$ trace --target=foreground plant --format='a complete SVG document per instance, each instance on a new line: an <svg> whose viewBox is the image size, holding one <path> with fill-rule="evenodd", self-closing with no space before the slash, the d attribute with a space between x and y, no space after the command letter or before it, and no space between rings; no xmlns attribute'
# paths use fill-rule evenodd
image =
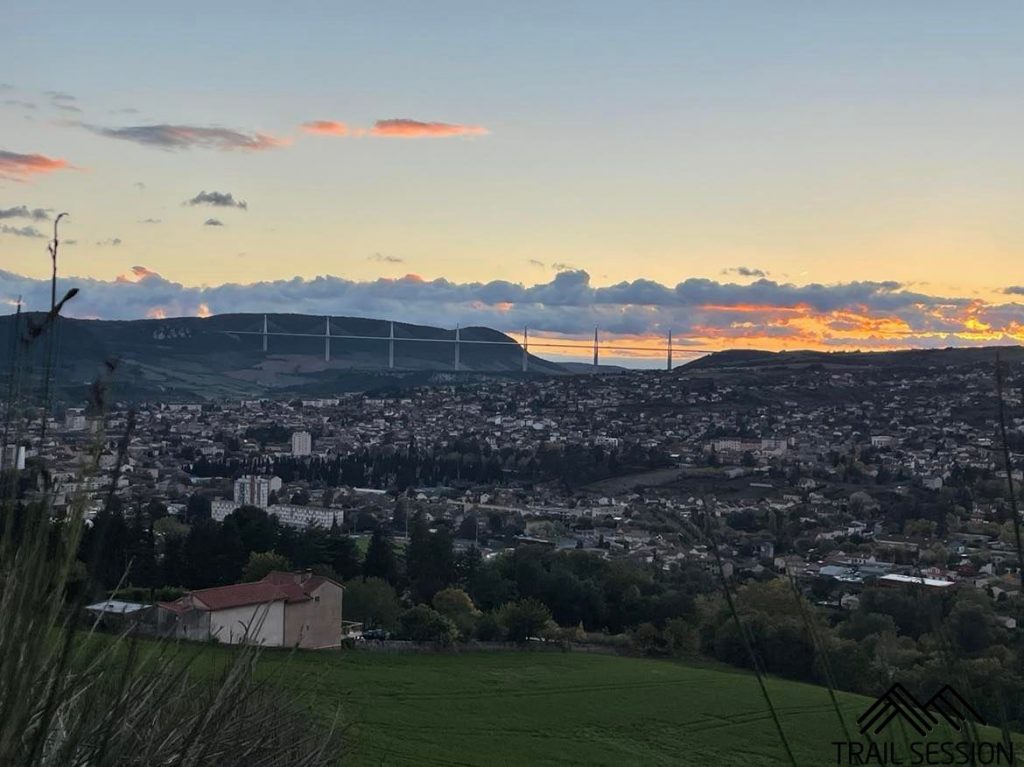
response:
<svg viewBox="0 0 1024 767"><path fill-rule="evenodd" d="M86 598L96 588L88 579L97 562L83 563L76 558L85 521L86 498L79 494L58 517L53 508L54 493L46 466L32 466L31 482L23 483L16 467L8 467L0 483L0 765L22 766L223 765L230 767L315 766L337 764L340 745L334 728L326 732L311 725L310 716L254 677L261 650L248 644L221 654L224 667L217 675L196 673L190 661L208 650L165 640L140 640L127 632L118 636L98 635L83 617ZM12 353L3 442L17 444L31 416L32 375L21 375L42 342L47 348L40 424L45 428L51 370L48 352L61 308L78 292L70 290L42 319L19 328ZM104 381L98 381L91 391L91 411L102 414L104 407ZM83 478L96 472L100 441L80 467ZM131 437L128 429L119 449L119 466ZM56 275L56 233L50 250ZM102 540L94 551L94 558L103 557ZM112 499L117 476L116 469L107 500ZM27 485L34 488L31 498L22 493ZM108 375L117 367L110 361Z"/></svg>

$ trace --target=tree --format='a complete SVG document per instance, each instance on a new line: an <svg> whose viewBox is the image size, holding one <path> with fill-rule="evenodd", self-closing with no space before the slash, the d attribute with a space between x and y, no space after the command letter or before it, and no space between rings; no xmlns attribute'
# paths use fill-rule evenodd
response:
<svg viewBox="0 0 1024 767"><path fill-rule="evenodd" d="M891 616L880 613L857 610L850 615L849 619L839 625L838 632L843 639L850 639L860 642L872 635L880 635L887 632L895 634L897 630L896 624Z"/></svg>
<svg viewBox="0 0 1024 767"><path fill-rule="evenodd" d="M379 578L372 577L362 581L356 580L347 584L344 599L344 612L347 620L362 621L365 628L380 628L393 631L397 626L401 609L396 592L389 583Z"/></svg>
<svg viewBox="0 0 1024 767"><path fill-rule="evenodd" d="M153 499L145 507L146 514L151 522L167 516L168 510L166 505L155 499Z"/></svg>
<svg viewBox="0 0 1024 767"><path fill-rule="evenodd" d="M502 563L498 561L484 563L479 566L469 582L469 591L475 603L485 610L495 610L503 604L515 599L518 594L516 583L505 577L502 571Z"/></svg>
<svg viewBox="0 0 1024 767"><path fill-rule="evenodd" d="M295 567L302 568L311 568L317 566L329 566L329 533L325 529L315 525L310 525L284 538L279 532L279 544L276 550L288 557Z"/></svg>
<svg viewBox="0 0 1024 767"><path fill-rule="evenodd" d="M948 632L962 655L971 656L989 649L993 643L993 613L991 602L983 596L970 595L960 597L948 616L946 623Z"/></svg>
<svg viewBox="0 0 1024 767"><path fill-rule="evenodd" d="M218 585L225 585L236 583L240 577L248 557L248 553L237 522L229 517L221 524L218 533L216 547L217 552L213 562L213 573L214 583Z"/></svg>
<svg viewBox="0 0 1024 767"><path fill-rule="evenodd" d="M183 583L178 584L194 589L214 585L217 581L213 569L218 546L219 525L214 521L201 519L192 524L184 544L184 552Z"/></svg>
<svg viewBox="0 0 1024 767"><path fill-rule="evenodd" d="M358 547L352 538L340 534L335 526L328 536L326 549L327 561L338 578L346 581L361 575L362 567Z"/></svg>
<svg viewBox="0 0 1024 767"><path fill-rule="evenodd" d="M476 514L467 514L463 519L457 531L457 538L464 540L476 540L478 536L478 519Z"/></svg>
<svg viewBox="0 0 1024 767"><path fill-rule="evenodd" d="M645 622L636 627L632 634L632 641L634 646L646 655L659 655L667 652L667 642L661 631L651 623Z"/></svg>
<svg viewBox="0 0 1024 767"><path fill-rule="evenodd" d="M466 638L472 635L480 612L467 593L461 589L455 588L446 588L434 594L433 603L434 609L454 623L461 637Z"/></svg>
<svg viewBox="0 0 1024 767"><path fill-rule="evenodd" d="M417 514L413 520L409 533L409 541L406 550L406 574L410 581L415 583L428 575L430 568L430 532L428 524L422 514Z"/></svg>
<svg viewBox="0 0 1024 767"><path fill-rule="evenodd" d="M160 581L166 586L183 586L186 582L186 562L185 547L186 535L165 535L162 542L163 552L161 562Z"/></svg>
<svg viewBox="0 0 1024 767"><path fill-rule="evenodd" d="M247 553L255 551L262 552L273 550L277 541L280 524L276 517L269 514L264 510L256 506L246 505L236 509L224 519L225 525L231 519L237 526Z"/></svg>
<svg viewBox="0 0 1024 767"><path fill-rule="evenodd" d="M408 525L408 512L404 498L400 496L396 500L391 519L391 529L394 531L405 531Z"/></svg>
<svg viewBox="0 0 1024 767"><path fill-rule="evenodd" d="M291 567L287 559L283 556L273 551L267 552L251 552L242 573L242 580L246 582L259 581L272 571L289 571Z"/></svg>
<svg viewBox="0 0 1024 767"><path fill-rule="evenodd" d="M212 512L212 504L210 499L198 493L193 493L189 498L186 507L185 515L187 523L191 524L197 521L210 519Z"/></svg>
<svg viewBox="0 0 1024 767"><path fill-rule="evenodd" d="M179 537L183 538L187 535L189 528L188 526L173 516L166 516L156 520L153 524L153 530L155 534L162 538L175 537Z"/></svg>
<svg viewBox="0 0 1024 767"><path fill-rule="evenodd" d="M483 562L482 554L476 546L472 546L456 555L455 566L455 581L465 587L472 583Z"/></svg>
<svg viewBox="0 0 1024 767"><path fill-rule="evenodd" d="M143 518L141 514L136 513L129 526L129 541L127 552L130 563L130 570L127 582L132 585L150 588L156 586L159 576L156 559L155 541L152 528Z"/></svg>
<svg viewBox="0 0 1024 767"><path fill-rule="evenodd" d="M538 636L540 632L551 619L551 613L543 603L533 598L528 598L505 604L498 611L496 617L498 623L509 640L521 644L525 643L530 637Z"/></svg>
<svg viewBox="0 0 1024 767"><path fill-rule="evenodd" d="M372 578L380 578L392 585L398 584L398 570L397 563L391 543L384 535L382 530L379 526L373 533L363 562L362 572L364 580Z"/></svg>
<svg viewBox="0 0 1024 767"><path fill-rule="evenodd" d="M434 595L455 580L455 560L451 536L447 529L443 527L432 533L422 515L417 515L410 533L410 539L407 551L407 573L414 597L420 601L429 603Z"/></svg>
<svg viewBox="0 0 1024 767"><path fill-rule="evenodd" d="M108 590L115 588L125 574L129 560L129 548L131 544L131 533L120 511L112 511L104 510L97 514L91 527L87 529L82 541L82 559L95 568L92 575L103 588Z"/></svg>
<svg viewBox="0 0 1024 767"><path fill-rule="evenodd" d="M448 645L452 643L458 634L458 629L453 621L426 605L417 605L402 614L400 620L402 634L413 641L420 642L431 642L443 645Z"/></svg>

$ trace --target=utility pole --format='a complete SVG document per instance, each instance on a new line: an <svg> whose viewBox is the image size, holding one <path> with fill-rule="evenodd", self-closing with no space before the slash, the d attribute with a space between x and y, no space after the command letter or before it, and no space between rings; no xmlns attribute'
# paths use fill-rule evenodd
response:
<svg viewBox="0 0 1024 767"><path fill-rule="evenodd" d="M599 365L599 347L598 328L596 325L594 330L593 351L593 365L596 371Z"/></svg>
<svg viewBox="0 0 1024 767"><path fill-rule="evenodd" d="M673 360L672 338L672 334L671 329L668 333L667 360L667 370L670 371L672 370Z"/></svg>
<svg viewBox="0 0 1024 767"><path fill-rule="evenodd" d="M330 321L330 317L328 316L324 319L326 320L325 329L325 361L330 361L330 340L331 336Z"/></svg>
<svg viewBox="0 0 1024 767"><path fill-rule="evenodd" d="M528 327L524 326L522 356L522 372L528 372Z"/></svg>
<svg viewBox="0 0 1024 767"><path fill-rule="evenodd" d="M457 372L460 368L460 327L458 324L455 330L454 368Z"/></svg>
<svg viewBox="0 0 1024 767"><path fill-rule="evenodd" d="M263 316L262 343L262 349L265 354L268 350L268 318L265 313Z"/></svg>
<svg viewBox="0 0 1024 767"><path fill-rule="evenodd" d="M394 369L395 365L394 363L395 357L395 336L394 321L390 321L389 326L388 362L388 369Z"/></svg>

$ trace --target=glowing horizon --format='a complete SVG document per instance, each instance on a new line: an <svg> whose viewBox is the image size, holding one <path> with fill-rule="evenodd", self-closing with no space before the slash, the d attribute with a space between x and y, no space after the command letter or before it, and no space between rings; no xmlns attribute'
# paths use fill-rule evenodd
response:
<svg viewBox="0 0 1024 767"><path fill-rule="evenodd" d="M671 330L689 345L705 348L882 348L1024 342L1024 219L1019 215L1024 161L1016 129L1023 117L1024 55L1018 40L1024 8L1006 4L986 12L942 1L923 9L866 3L837 14L821 6L743 3L742 13L708 4L524 3L501 13L452 0L434 8L326 7L301 15L268 3L183 4L126 15L116 2L37 4L15 0L0 35L11 62L0 86L0 299L7 303L49 275L46 247L56 211L72 213L62 226L61 274L77 275L111 303L81 297L83 316L175 316L294 305L337 315L394 316L402 310L429 324L476 322L516 333L524 325L580 338L597 323L612 337L654 339ZM223 65L224 40L232 44L232 66Z"/></svg>
<svg viewBox="0 0 1024 767"><path fill-rule="evenodd" d="M583 357L591 352L593 327L599 328L602 348L626 358L663 357L670 332L675 355L695 354L732 349L795 350L875 350L1017 344L1024 342L1024 304L1014 300L1018 290L1008 289L1000 302L924 294L892 282L795 285L758 278L748 282L724 282L692 278L671 286L645 280L595 286L586 271L562 272L546 283L456 283L443 279L427 280L415 274L362 282L327 276L245 284L229 283L213 286L187 286L138 265L108 280L61 275L58 288L78 287L81 292L65 311L69 316L108 319L167 318L241 312L369 317L444 327L481 325L497 329L519 339L525 326L534 349ZM18 295L27 310L46 308L51 283L44 277L31 278L0 270L0 294L9 307ZM563 351L544 345L558 343Z"/></svg>

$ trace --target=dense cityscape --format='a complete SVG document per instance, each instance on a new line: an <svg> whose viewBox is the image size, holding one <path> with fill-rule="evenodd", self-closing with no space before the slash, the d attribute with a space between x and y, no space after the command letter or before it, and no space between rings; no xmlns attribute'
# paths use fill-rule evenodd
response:
<svg viewBox="0 0 1024 767"><path fill-rule="evenodd" d="M729 572L758 576L764 571L828 576L849 584L862 570L887 579L920 574L936 585L963 581L996 597L1020 592L1012 565L1013 537L998 446L991 365L944 370L818 369L625 373L521 380L447 381L386 396L361 393L313 400L143 404L128 411L115 408L101 420L72 407L50 423L46 442L39 443L38 424L28 424L21 460L48 459L59 488L57 507L80 490L88 492L94 512L102 506L112 474L117 476L116 494L127 511L161 503L172 516L183 517L192 495L208 499L218 522L241 505L257 506L292 527L337 525L350 534L369 535L377 525L389 526L398 504L490 552L530 539L558 549L582 548L664 569L683 562L709 563L708 547L681 540L686 525L707 514L723 520ZM101 433L100 474L80 478L81 459ZM1020 414L1021 389L1010 387L1005 394L1008 411ZM1018 415L1009 424L1019 450L1024 419Z"/></svg>

